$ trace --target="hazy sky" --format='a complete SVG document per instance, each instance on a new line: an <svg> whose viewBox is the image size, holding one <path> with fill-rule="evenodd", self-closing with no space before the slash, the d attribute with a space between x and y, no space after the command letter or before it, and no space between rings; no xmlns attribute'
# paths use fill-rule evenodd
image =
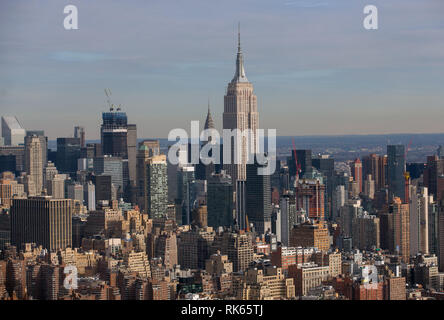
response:
<svg viewBox="0 0 444 320"><path fill-rule="evenodd" d="M123 105L131 123L137 123L139 137L166 137L171 128L184 128L190 131L190 120L205 121L208 98L218 129L222 124L223 98L227 84L233 77L235 65L237 22L241 22L242 42L247 77L254 84L262 128L277 128L279 135L401 133L444 132L444 1L440 0L131 0L0 0L0 115L15 115L27 129L44 129L51 140L58 136L72 136L74 124L86 126L88 140L98 138L102 111L106 110L104 88L112 88L114 103ZM369 32L363 28L363 7L369 3L379 8L379 30ZM75 4L79 11L79 29L68 31L63 28L64 5Z"/></svg>

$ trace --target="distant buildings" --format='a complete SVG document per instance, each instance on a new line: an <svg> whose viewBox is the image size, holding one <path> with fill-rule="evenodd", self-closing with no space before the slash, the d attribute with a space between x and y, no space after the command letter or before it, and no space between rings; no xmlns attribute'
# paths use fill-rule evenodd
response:
<svg viewBox="0 0 444 320"><path fill-rule="evenodd" d="M81 126L75 126L74 129L74 138L76 138L80 139L80 147L83 148L86 146L86 139L85 128Z"/></svg>
<svg viewBox="0 0 444 320"><path fill-rule="evenodd" d="M312 171L313 166L312 165L312 150L292 150L291 157L288 161L289 169L290 176L294 176L298 174L300 178L304 177L306 175L310 175ZM296 161L298 166L296 169Z"/></svg>
<svg viewBox="0 0 444 320"><path fill-rule="evenodd" d="M375 191L378 191L386 186L387 162L387 156L382 156L374 154L371 154L362 158L362 168L363 176L366 177L369 175L371 175L375 182Z"/></svg>
<svg viewBox="0 0 444 320"><path fill-rule="evenodd" d="M102 114L100 143L86 143L84 127L74 126L74 137L57 138L57 151L48 150L48 141L43 131L25 131L14 117L2 117L2 133L6 146L0 146L0 299L100 299L121 300L220 299L266 300L301 299L398 300L443 297L444 284L444 162L442 146L425 163L417 160L408 167L416 172L411 177L407 171L404 145L387 145L387 155L370 154L359 159L361 152L380 152L380 146L369 146L335 152L336 145L320 151L318 147L297 150L293 147L286 163L283 158L288 146L278 155L277 172L271 176L258 174L261 164L246 161L257 149L257 137L253 133L251 150L244 136L237 147L239 163L214 165L188 164L189 152L179 152L180 165L172 165L162 153L159 140L137 141L137 126L128 122L126 113L109 102L110 110ZM258 129L257 98L245 74L243 56L239 43L234 77L228 85L224 100L223 129ZM79 277L78 288L68 291L63 286L66 265L76 266ZM208 107L204 129L215 129L215 123Z"/></svg>
<svg viewBox="0 0 444 320"><path fill-rule="evenodd" d="M21 125L15 116L2 116L2 136L4 139L4 146L16 146L24 144L24 140L26 133L26 131Z"/></svg>

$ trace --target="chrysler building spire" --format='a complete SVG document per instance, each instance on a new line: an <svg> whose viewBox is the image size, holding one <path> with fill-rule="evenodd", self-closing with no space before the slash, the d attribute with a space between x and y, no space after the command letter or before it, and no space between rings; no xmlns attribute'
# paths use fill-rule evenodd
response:
<svg viewBox="0 0 444 320"><path fill-rule="evenodd" d="M238 49L236 63L236 70L233 80L232 78L232 82L248 82L248 80L245 74L243 58L242 49L241 51L240 32L240 24L239 22L238 29Z"/></svg>
<svg viewBox="0 0 444 320"><path fill-rule="evenodd" d="M212 118L210 111L210 104L208 100L208 110L207 117L205 123L204 129L213 129L215 128L213 119Z"/></svg>

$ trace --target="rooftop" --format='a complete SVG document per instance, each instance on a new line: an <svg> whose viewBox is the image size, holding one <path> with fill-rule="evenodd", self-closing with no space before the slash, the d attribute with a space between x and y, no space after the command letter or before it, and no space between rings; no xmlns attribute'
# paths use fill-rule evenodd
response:
<svg viewBox="0 0 444 320"><path fill-rule="evenodd" d="M24 129L19 122L15 116L3 116L2 118L3 120L7 125L10 129Z"/></svg>

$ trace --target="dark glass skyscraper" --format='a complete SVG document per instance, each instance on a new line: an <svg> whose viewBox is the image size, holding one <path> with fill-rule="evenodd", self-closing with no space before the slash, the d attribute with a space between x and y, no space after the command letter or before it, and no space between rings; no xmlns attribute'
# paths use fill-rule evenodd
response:
<svg viewBox="0 0 444 320"><path fill-rule="evenodd" d="M254 223L257 233L264 234L269 228L271 231L271 216L272 212L271 201L271 183L269 175L258 175L258 168L264 165L256 164L247 164L246 173L247 178L246 183L246 214L248 218L248 221Z"/></svg>
<svg viewBox="0 0 444 320"><path fill-rule="evenodd" d="M177 193L177 202L180 206L182 211L181 222L178 221L179 224L188 225L191 223L191 214L193 207L194 201L196 197L195 184L195 172L193 166L185 166L183 167L179 167L177 173L177 186L178 190Z"/></svg>
<svg viewBox="0 0 444 320"><path fill-rule="evenodd" d="M59 172L68 174L73 175L77 172L77 161L80 156L80 138L57 138L57 150L56 165Z"/></svg>
<svg viewBox="0 0 444 320"><path fill-rule="evenodd" d="M398 197L405 200L405 178L404 176L406 164L405 153L405 149L404 145L387 145L388 165L388 179L389 199L392 199L394 197Z"/></svg>
<svg viewBox="0 0 444 320"><path fill-rule="evenodd" d="M127 137L128 131L127 116L125 112L115 111L112 109L108 112L102 113L101 139L103 155L111 155L116 157L120 157L124 159L128 159Z"/></svg>
<svg viewBox="0 0 444 320"><path fill-rule="evenodd" d="M219 174L214 174L209 178L208 183L207 207L208 211L208 226L215 228L222 226L228 227L233 226L234 222L233 215L234 204L233 199L233 186L231 177L223 171Z"/></svg>

